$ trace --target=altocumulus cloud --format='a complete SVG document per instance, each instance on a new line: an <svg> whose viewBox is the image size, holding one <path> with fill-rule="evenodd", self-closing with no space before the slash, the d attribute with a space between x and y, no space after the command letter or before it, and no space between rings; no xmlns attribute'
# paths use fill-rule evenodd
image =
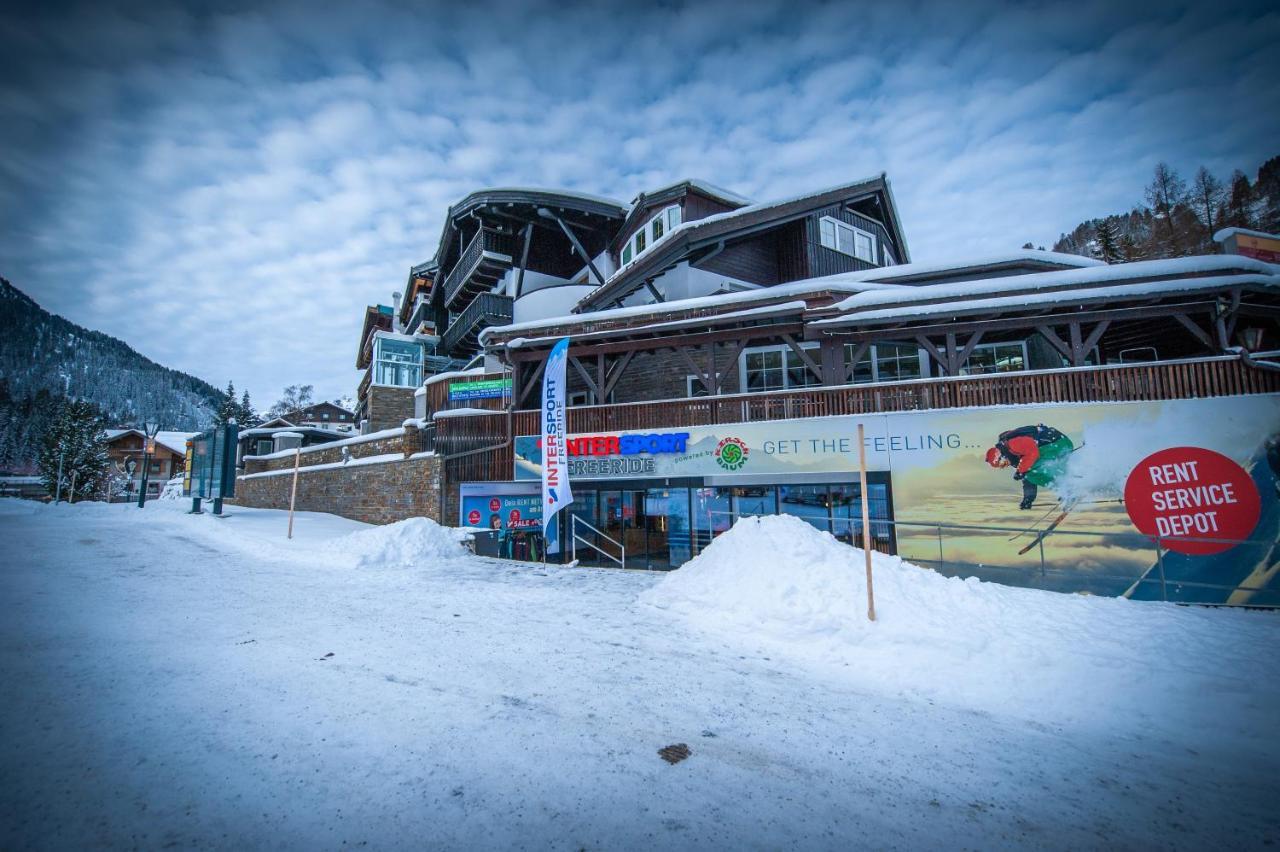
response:
<svg viewBox="0 0 1280 852"><path fill-rule="evenodd" d="M723 2L684 3L403 3L139 6L92 4L7 13L0 25L0 272L56 312L128 340L151 357L223 384L230 377L268 404L285 384L312 381L326 398L352 392L360 308L402 286L410 265L430 258L447 205L487 184L561 186L622 198L667 180L695 174L762 200L886 170L893 182L916 260L1049 242L1079 220L1133 204L1154 162L1165 159L1186 172L1202 163L1222 174L1259 165L1279 140L1280 16L1265 5L889 3Z"/></svg>

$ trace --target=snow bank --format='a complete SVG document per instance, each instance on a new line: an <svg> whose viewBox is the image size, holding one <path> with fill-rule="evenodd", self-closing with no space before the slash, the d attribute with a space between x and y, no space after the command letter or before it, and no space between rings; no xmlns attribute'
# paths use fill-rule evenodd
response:
<svg viewBox="0 0 1280 852"><path fill-rule="evenodd" d="M333 542L332 546L334 550L354 558L357 568L377 568L407 566L417 567L464 558L470 554L463 544L471 535L465 530L441 526L429 518L415 517L394 523L352 533Z"/></svg>
<svg viewBox="0 0 1280 852"><path fill-rule="evenodd" d="M1243 718L1280 699L1280 684L1264 680L1280 670L1269 654L1252 654L1247 664L1238 657L1260 635L1280 632L1276 614L1180 607L1172 604L1056 593L946 577L891 556L872 555L877 622L867 620L863 554L793 516L744 518L710 544L703 553L640 595L640 602L675 613L697 628L789 657L805 665L839 672L892 695L919 695L945 703L1031 719L1103 725L1120 713L1152 727L1213 727L1244 666L1268 684L1265 693L1232 709Z"/></svg>

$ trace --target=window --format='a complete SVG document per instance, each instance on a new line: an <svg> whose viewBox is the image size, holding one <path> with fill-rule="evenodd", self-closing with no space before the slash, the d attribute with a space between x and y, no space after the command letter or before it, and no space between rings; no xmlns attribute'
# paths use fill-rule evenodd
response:
<svg viewBox="0 0 1280 852"><path fill-rule="evenodd" d="M326 412L327 413L322 413L321 417L322 417L323 420L329 420L330 418L330 414Z"/></svg>
<svg viewBox="0 0 1280 852"><path fill-rule="evenodd" d="M741 356L741 385L745 392L758 392L820 385L821 381L795 352L786 346L750 348ZM814 343L802 347L816 355L818 344Z"/></svg>
<svg viewBox="0 0 1280 852"><path fill-rule="evenodd" d="M417 387L421 382L422 348L415 342L379 337L376 342L377 349L374 380L376 384L403 387Z"/></svg>
<svg viewBox="0 0 1280 852"><path fill-rule="evenodd" d="M923 377L926 371L919 347L909 344L881 343L869 346L860 359L854 366L853 383L858 384L862 383L904 381ZM851 344L845 344L845 358L846 362L852 357L855 346Z"/></svg>
<svg viewBox="0 0 1280 852"><path fill-rule="evenodd" d="M265 439L260 439L256 441L255 455L265 455L270 454L273 450L273 440L269 438Z"/></svg>
<svg viewBox="0 0 1280 852"><path fill-rule="evenodd" d="M686 398L707 397L709 395L702 381L698 376L692 375L686 375Z"/></svg>
<svg viewBox="0 0 1280 852"><path fill-rule="evenodd" d="M671 230L679 226L681 222L681 212L678 205L673 205L662 210L637 230L624 246L620 254L621 265L625 266L636 259Z"/></svg>
<svg viewBox="0 0 1280 852"><path fill-rule="evenodd" d="M821 219L819 225L821 246L861 259L874 264L876 260L876 241L874 235L829 216Z"/></svg>
<svg viewBox="0 0 1280 852"><path fill-rule="evenodd" d="M1020 371L1026 369L1026 349L1024 341L1005 343L980 344L974 348L960 371L962 375L971 375L1015 371Z"/></svg>

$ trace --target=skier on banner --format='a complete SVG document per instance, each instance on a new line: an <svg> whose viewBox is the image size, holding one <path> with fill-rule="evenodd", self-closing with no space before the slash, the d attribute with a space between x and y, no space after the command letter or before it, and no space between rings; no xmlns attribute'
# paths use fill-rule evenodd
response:
<svg viewBox="0 0 1280 852"><path fill-rule="evenodd" d="M1008 430L1000 434L995 445L986 452L986 462L996 470L1015 465L1014 481L1022 481L1023 497L1018 508L1028 511L1034 503L1040 486L1050 486L1064 472L1067 459L1075 448L1071 440L1057 429L1041 424Z"/></svg>

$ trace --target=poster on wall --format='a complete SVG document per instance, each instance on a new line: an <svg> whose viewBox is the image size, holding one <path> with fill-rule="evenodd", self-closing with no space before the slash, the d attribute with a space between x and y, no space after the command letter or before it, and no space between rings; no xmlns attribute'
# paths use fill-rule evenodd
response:
<svg viewBox="0 0 1280 852"><path fill-rule="evenodd" d="M1044 588L1138 598L1264 605L1280 601L1280 395L1261 395L1196 400L1000 407L750 423L566 436L569 478L599 483L682 476L732 481L735 476L785 475L792 483L808 475L857 474L857 423L865 424L868 469L890 475L899 556L946 572ZM515 479L537 479L542 461L536 435L515 439Z"/></svg>
<svg viewBox="0 0 1280 852"><path fill-rule="evenodd" d="M542 530L542 509L540 496L535 493L525 494L462 494L460 502L460 525L468 528L496 530L496 555L502 558L530 561L541 561L544 556L545 541Z"/></svg>

